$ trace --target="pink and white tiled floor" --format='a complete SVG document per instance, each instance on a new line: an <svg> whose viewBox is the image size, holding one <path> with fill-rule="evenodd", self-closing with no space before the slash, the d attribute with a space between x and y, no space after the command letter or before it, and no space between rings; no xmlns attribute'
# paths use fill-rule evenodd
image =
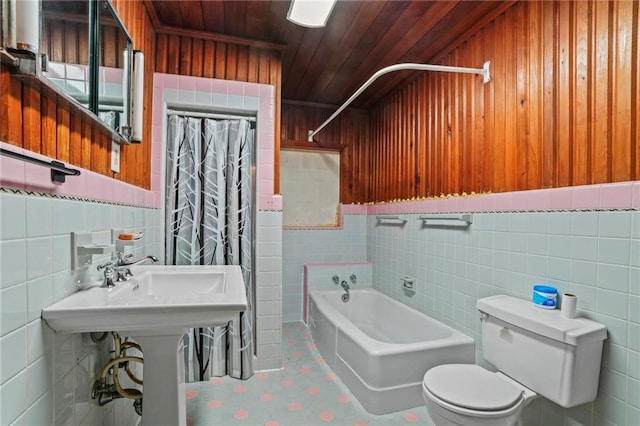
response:
<svg viewBox="0 0 640 426"><path fill-rule="evenodd" d="M408 425L412 424L433 425L424 407L379 416L367 413L348 389L326 364L311 341L309 330L301 323L284 323L283 328L283 356L284 366L283 370L258 373L245 382L228 377L214 378L208 382L188 383L186 388L188 424L192 426L213 425L266 425L270 426L287 425Z"/></svg>

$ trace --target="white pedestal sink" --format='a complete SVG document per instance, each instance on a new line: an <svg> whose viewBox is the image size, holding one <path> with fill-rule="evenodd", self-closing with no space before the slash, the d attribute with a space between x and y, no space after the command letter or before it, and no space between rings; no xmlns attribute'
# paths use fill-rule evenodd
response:
<svg viewBox="0 0 640 426"><path fill-rule="evenodd" d="M136 266L132 270L134 276L127 282L119 283L113 288L93 288L75 293L55 304L43 309L42 317L54 331L64 333L113 331L131 337L141 345L144 357L143 378L143 411L142 422L144 426L167 425L186 425L186 406L184 390L184 359L178 345L184 333L190 328L225 325L247 307L245 287L239 266Z"/></svg>

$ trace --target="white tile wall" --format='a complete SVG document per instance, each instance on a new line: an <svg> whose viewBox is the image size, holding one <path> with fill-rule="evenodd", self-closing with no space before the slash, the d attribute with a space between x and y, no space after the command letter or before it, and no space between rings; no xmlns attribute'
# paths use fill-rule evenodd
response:
<svg viewBox="0 0 640 426"><path fill-rule="evenodd" d="M281 351L282 309L282 253L283 249L282 236L282 211L258 211L257 215L256 256L256 332L257 344L256 351L257 359L254 368L258 370L280 369L282 365Z"/></svg>
<svg viewBox="0 0 640 426"><path fill-rule="evenodd" d="M77 277L70 271L70 231L93 232L96 238L107 236L110 228L144 231L144 242L136 251L136 256L161 253L159 212L155 210L56 198L45 196L0 191L0 406L0 425L96 424L118 425L135 424L139 418L134 412L130 402L121 400L101 408L89 398L90 386L108 357L108 341L97 345L90 342L87 335L55 335L40 319L41 309L78 289ZM92 269L89 279L98 280L100 274ZM102 259L94 259L94 264Z"/></svg>
<svg viewBox="0 0 640 426"><path fill-rule="evenodd" d="M343 215L342 227L318 230L283 229L283 322L302 321L303 277L303 265L310 263L337 263L366 261L366 215Z"/></svg>
<svg viewBox="0 0 640 426"><path fill-rule="evenodd" d="M357 264L331 264L308 268L307 284L310 291L317 290L342 290L339 286L334 283L332 279L334 275L338 275L339 281L346 281L350 285L351 289L368 288L372 287L372 263L364 262ZM356 275L356 282L355 284L350 281L350 274Z"/></svg>
<svg viewBox="0 0 640 426"><path fill-rule="evenodd" d="M596 402L566 410L546 400L537 401L528 408L525 416L526 424L640 425L640 330L640 251L640 211L591 211L586 212L475 213L473 224L467 229L423 228L415 215L406 215L408 222L404 228L378 226L373 216L368 218L366 237L367 245L367 259L374 264L373 283L375 288L462 331L480 341L479 323L475 305L478 298L501 293L529 299L532 284L539 283L554 285L561 292L570 292L578 295L580 313L608 326L608 339L605 343L599 396ZM416 294L409 294L402 290L399 276L404 274L416 276Z"/></svg>
<svg viewBox="0 0 640 426"><path fill-rule="evenodd" d="M599 396L595 403L564 409L544 399L536 400L525 412L525 425L563 424L580 425L640 425L640 211L565 211L558 212L502 213L476 213L470 229L422 228L416 214L406 216L409 220L404 228L380 226L373 216L346 216L341 230L284 230L283 321L299 321L302 310L302 264L307 263L326 263L368 261L373 262L373 283L376 288L412 307L453 326L480 341L480 331L475 305L478 298L500 293L528 298L533 283L544 283L556 286L562 292L571 292L579 295L579 312L608 326L608 338L605 343ZM416 276L416 293L403 292L399 275Z"/></svg>

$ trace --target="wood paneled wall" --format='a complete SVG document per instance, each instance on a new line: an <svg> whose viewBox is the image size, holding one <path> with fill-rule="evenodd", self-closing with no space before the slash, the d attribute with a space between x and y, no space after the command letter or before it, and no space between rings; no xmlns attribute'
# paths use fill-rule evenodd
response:
<svg viewBox="0 0 640 426"><path fill-rule="evenodd" d="M153 78L156 47L156 33L143 2L126 0L111 0L133 40L134 49L142 51L145 57L143 117L143 139L141 144L124 146L121 152L121 171L118 177L123 180L150 189L151 169L152 116L153 94Z"/></svg>
<svg viewBox="0 0 640 426"><path fill-rule="evenodd" d="M318 134L314 138L313 144L307 141L308 130L314 130L338 108L331 106L312 105L284 100L282 106L281 148L314 149L319 150L328 149L341 151L340 174L340 199L342 203L350 203L360 201L362 196L361 192L370 178L371 170L368 163L360 160L365 157L369 140L369 112L362 109L347 109Z"/></svg>
<svg viewBox="0 0 640 426"><path fill-rule="evenodd" d="M17 146L81 167L145 188L150 188L151 118L154 55L155 51L155 34L143 3L124 0L114 0L113 3L125 25L132 36L135 48L143 51L146 55L144 116L145 124L142 144L123 147L121 153L121 173L115 174L110 171L110 154L111 140L110 133L88 119L86 113L38 84L25 82L12 76L4 64L0 72L0 139ZM65 41L60 39L54 46Z"/></svg>
<svg viewBox="0 0 640 426"><path fill-rule="evenodd" d="M159 32L157 36L157 49L155 67L156 72L198 77L211 78L268 84L278 87L281 70L281 60L279 51L220 41L215 41L215 37L207 38L207 34L190 31L182 35L175 35Z"/></svg>
<svg viewBox="0 0 640 426"><path fill-rule="evenodd" d="M274 85L276 97L275 110L275 143L275 166L274 193L279 194L279 157L280 135L281 95L281 69L282 63L280 50L242 42L235 43L229 40L222 41L219 37L202 32L182 30L170 33L160 30L157 35L157 46L155 68L155 72L197 77L212 78Z"/></svg>
<svg viewBox="0 0 640 426"><path fill-rule="evenodd" d="M492 81L484 86L479 76L438 73L427 73L388 96L371 110L370 140L357 163L367 164L372 172L364 187L359 190L357 201L377 201L449 194L487 191L498 192L636 180L640 179L640 30L640 3L627 1L575 1L571 2L525 1L516 4L493 22L436 63L477 68L490 59Z"/></svg>

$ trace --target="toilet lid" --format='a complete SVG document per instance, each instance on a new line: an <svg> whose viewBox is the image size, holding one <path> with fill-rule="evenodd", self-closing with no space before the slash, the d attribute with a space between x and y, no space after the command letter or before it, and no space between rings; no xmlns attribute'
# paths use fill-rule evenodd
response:
<svg viewBox="0 0 640 426"><path fill-rule="evenodd" d="M524 391L523 389L508 381L496 374L488 371L481 367L473 364L449 364L435 367L429 370L424 376L424 386L435 396L453 405L465 408L482 411L497 411L511 407L519 401Z"/></svg>

